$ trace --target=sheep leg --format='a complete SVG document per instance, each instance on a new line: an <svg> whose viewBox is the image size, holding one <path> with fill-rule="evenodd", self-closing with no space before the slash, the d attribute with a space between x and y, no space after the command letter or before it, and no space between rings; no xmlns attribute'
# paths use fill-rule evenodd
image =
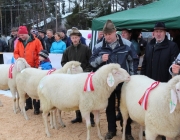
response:
<svg viewBox="0 0 180 140"><path fill-rule="evenodd" d="M54 129L53 122L53 113L51 109L50 114L50 123L51 129Z"/></svg>
<svg viewBox="0 0 180 140"><path fill-rule="evenodd" d="M146 127L145 133L146 135L146 140L156 140L156 138L158 135L152 132Z"/></svg>
<svg viewBox="0 0 180 140"><path fill-rule="evenodd" d="M100 112L98 111L93 111L95 119L95 122L97 127L98 135L99 139L104 140L104 138L101 134L100 125Z"/></svg>
<svg viewBox="0 0 180 140"><path fill-rule="evenodd" d="M82 117L83 115L86 121L87 133L87 140L90 140L90 131L91 127L90 118L90 112L85 115L82 114ZM82 113L82 112L81 111L81 113Z"/></svg>
<svg viewBox="0 0 180 140"><path fill-rule="evenodd" d="M47 116L48 118L48 112L43 112L42 114L43 120L45 127L45 132L48 138L49 136L50 138L50 133L48 127L48 121Z"/></svg>
<svg viewBox="0 0 180 140"><path fill-rule="evenodd" d="M16 95L14 91L15 90L10 89L12 95L13 101L13 110L15 114L17 113L16 108Z"/></svg>
<svg viewBox="0 0 180 140"><path fill-rule="evenodd" d="M16 101L16 105L17 109L16 107L17 111L20 111L19 100L19 95L17 91L16 93L17 96Z"/></svg>
<svg viewBox="0 0 180 140"><path fill-rule="evenodd" d="M57 123L56 120L56 109L53 109L52 113L53 115L53 125L56 130L58 129Z"/></svg>
<svg viewBox="0 0 180 140"><path fill-rule="evenodd" d="M141 126L140 127L139 136L139 140L143 140L143 128L145 127Z"/></svg>
<svg viewBox="0 0 180 140"><path fill-rule="evenodd" d="M20 98L21 110L26 120L28 120L29 119L26 113L25 108L25 101L26 101L24 97L21 96Z"/></svg>
<svg viewBox="0 0 180 140"><path fill-rule="evenodd" d="M127 119L127 117L123 117L123 129L122 140L125 140L125 134L127 122L128 117Z"/></svg>
<svg viewBox="0 0 180 140"><path fill-rule="evenodd" d="M58 119L61 126L62 127L66 127L66 126L63 122L61 116L61 110L57 109Z"/></svg>

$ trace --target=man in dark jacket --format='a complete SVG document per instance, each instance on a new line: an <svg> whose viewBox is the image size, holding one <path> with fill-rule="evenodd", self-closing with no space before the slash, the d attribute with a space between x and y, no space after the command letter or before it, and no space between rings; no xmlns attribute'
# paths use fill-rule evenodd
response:
<svg viewBox="0 0 180 140"><path fill-rule="evenodd" d="M50 49L52 44L55 40L53 34L53 30L51 29L47 29L46 33L47 37L45 41L46 45L46 48L49 53L50 53Z"/></svg>
<svg viewBox="0 0 180 140"><path fill-rule="evenodd" d="M145 75L155 80L162 82L167 82L170 78L171 80L171 76L169 73L169 68L177 56L179 52L179 50L177 44L167 39L166 32L165 24L162 22L157 22L155 25L153 33L154 35L154 39L153 39L147 44L143 61L142 65L141 74Z"/></svg>
<svg viewBox="0 0 180 140"><path fill-rule="evenodd" d="M80 40L81 34L77 29L72 29L71 34L70 32L70 37L72 41L72 42L71 46L68 47L63 54L62 58L61 63L62 66L68 62L73 60L75 61L79 61L84 72L91 72L92 70L92 68L90 64L89 65L89 60L92 54L91 51L87 45L81 44ZM73 123L82 122L82 118L81 113L78 109L76 112L76 119L72 120L71 122ZM94 120L94 116L91 112L90 116L91 126L94 126L95 124Z"/></svg>
<svg viewBox="0 0 180 140"><path fill-rule="evenodd" d="M121 65L121 67L125 69L131 75L135 74L137 73L138 63L138 58L133 46L131 42L125 39L121 38L121 36L116 34L116 29L112 21L108 20L104 26L103 30L104 36L103 40L94 47L93 52L93 53L90 59L90 64L95 68L93 69L97 69L102 66L111 63L117 63ZM120 99L120 92L122 84L121 82L113 92L109 98L108 101L108 105L106 109L106 113L108 125L108 132L105 137L106 140L112 139L116 134L116 122L115 99L115 95L117 95L119 101ZM134 140L134 139L131 134L131 128L130 123L131 125L131 121L129 118L127 122L126 133L126 140ZM121 126L123 121L121 119Z"/></svg>
<svg viewBox="0 0 180 140"><path fill-rule="evenodd" d="M9 48L7 44L4 40L0 39L0 52L8 52L9 50Z"/></svg>
<svg viewBox="0 0 180 140"><path fill-rule="evenodd" d="M145 75L157 81L164 82L168 82L171 78L172 77L169 72L169 68L177 56L179 52L179 50L177 44L169 40L168 39L166 35L166 28L164 23L162 22L157 22L155 25L153 33L154 37L147 45L145 49L145 53L142 65L141 72L142 75ZM162 137L163 140L166 140L164 139L166 138Z"/></svg>

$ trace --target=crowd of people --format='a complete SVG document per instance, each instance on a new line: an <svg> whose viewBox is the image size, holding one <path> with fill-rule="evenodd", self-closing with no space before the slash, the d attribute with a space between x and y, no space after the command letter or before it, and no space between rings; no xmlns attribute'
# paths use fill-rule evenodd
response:
<svg viewBox="0 0 180 140"><path fill-rule="evenodd" d="M8 44L4 41L0 39L0 52L13 52L15 60L21 57L26 59L27 63L32 67L44 70L52 69L53 67L48 57L50 53L63 53L61 63L62 66L68 62L74 60L80 62L84 72L88 72L95 71L102 66L111 63L117 63L131 75L137 74L139 62L139 57L143 55L143 61L140 74L145 75L157 81L166 82L171 79L173 75L179 74L180 66L174 62L180 51L180 29L172 29L168 30L163 22L158 22L154 25L152 41L148 42L142 38L141 30L122 29L121 34L118 34L116 28L111 20L108 20L105 24L102 30L98 32L98 36L96 42L96 44L92 50L91 46L91 42L89 46L86 44L85 39L77 28L73 27L68 38L64 29L54 34L52 29L47 29L46 31L33 29L31 29L29 33L25 26L15 27L11 29L11 37L8 41ZM116 98L118 101L118 107L120 105L121 90L122 84L119 84L110 97L108 101L108 105L106 109L106 113L108 125L108 131L105 137L106 140L112 139L116 134L116 121L120 121L121 127L123 122L120 109L118 108L118 113L116 113ZM29 98L26 101L26 105L25 110L33 109L34 105L34 114L37 115L40 113L40 102L41 101ZM126 140L134 140L131 131L131 118L129 118L127 123L126 132ZM76 118L70 122L74 123L82 122L81 112L76 109ZM90 116L91 126L95 125L93 114L91 112ZM172 41L167 38L166 33L168 31L173 39ZM88 34L88 38L91 38L92 34ZM169 67L171 72L169 74ZM166 139L163 136L162 139Z"/></svg>

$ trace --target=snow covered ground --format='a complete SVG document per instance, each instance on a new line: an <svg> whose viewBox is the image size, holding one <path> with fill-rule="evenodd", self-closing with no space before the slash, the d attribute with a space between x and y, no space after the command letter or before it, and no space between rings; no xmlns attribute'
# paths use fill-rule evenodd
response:
<svg viewBox="0 0 180 140"><path fill-rule="evenodd" d="M0 90L0 94L4 94L3 95L8 97L12 97L12 95L10 91L11 90L3 91L5 90Z"/></svg>

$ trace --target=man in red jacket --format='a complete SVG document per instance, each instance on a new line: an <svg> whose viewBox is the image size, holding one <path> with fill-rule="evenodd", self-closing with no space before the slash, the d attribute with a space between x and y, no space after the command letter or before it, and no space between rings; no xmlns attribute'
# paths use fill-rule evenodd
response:
<svg viewBox="0 0 180 140"><path fill-rule="evenodd" d="M35 38L30 34L29 36L26 26L20 26L18 31L19 37L16 47L14 51L14 58L16 59L20 58L24 58L30 66L34 68L38 68L39 66L39 61L38 56L39 58L39 53L43 48L39 39ZM36 102L36 100L33 100L34 110L34 114L37 115L41 112L39 110L40 106L40 101ZM25 110L32 109L32 99L29 97L26 101L26 105Z"/></svg>

